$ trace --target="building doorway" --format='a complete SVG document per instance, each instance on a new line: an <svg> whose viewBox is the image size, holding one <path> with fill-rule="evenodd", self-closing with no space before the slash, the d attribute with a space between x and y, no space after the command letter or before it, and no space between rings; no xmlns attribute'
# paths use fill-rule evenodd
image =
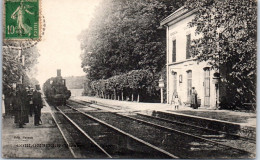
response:
<svg viewBox="0 0 260 160"><path fill-rule="evenodd" d="M173 78L173 86L172 99L171 101L172 103L175 97L178 93L177 92L177 72L172 72Z"/></svg>
<svg viewBox="0 0 260 160"><path fill-rule="evenodd" d="M205 68L204 71L204 106L206 107L210 107L210 68Z"/></svg>

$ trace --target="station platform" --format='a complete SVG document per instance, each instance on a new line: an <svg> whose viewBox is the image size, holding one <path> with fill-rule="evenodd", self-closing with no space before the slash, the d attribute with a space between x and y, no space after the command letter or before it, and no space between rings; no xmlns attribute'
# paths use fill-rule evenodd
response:
<svg viewBox="0 0 260 160"><path fill-rule="evenodd" d="M42 110L42 117L41 115L42 125L34 126L34 116L30 117L29 115L29 122L23 128L19 128L14 122L14 117L9 115L2 117L2 158L73 158L66 144L52 117L50 107L44 106Z"/></svg>

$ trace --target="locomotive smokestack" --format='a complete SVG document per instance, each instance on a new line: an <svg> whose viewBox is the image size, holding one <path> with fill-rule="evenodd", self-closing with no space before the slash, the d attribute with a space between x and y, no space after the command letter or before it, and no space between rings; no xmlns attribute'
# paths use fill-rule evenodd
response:
<svg viewBox="0 0 260 160"><path fill-rule="evenodd" d="M61 77L61 69L57 69L57 76L60 77Z"/></svg>

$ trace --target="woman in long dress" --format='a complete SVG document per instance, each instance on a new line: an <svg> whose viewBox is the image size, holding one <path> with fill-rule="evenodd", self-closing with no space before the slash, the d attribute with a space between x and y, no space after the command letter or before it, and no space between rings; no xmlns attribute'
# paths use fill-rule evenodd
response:
<svg viewBox="0 0 260 160"><path fill-rule="evenodd" d="M195 109L199 108L198 107L197 93L197 90L196 92L195 87L192 87L191 96L191 107Z"/></svg>

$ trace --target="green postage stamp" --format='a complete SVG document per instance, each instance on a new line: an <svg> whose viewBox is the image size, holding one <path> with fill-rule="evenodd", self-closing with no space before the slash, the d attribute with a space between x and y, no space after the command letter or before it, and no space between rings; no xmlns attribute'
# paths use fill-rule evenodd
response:
<svg viewBox="0 0 260 160"><path fill-rule="evenodd" d="M40 0L5 0L5 30L5 39L13 40L11 39L20 40L27 40L31 39L35 40L40 38Z"/></svg>

